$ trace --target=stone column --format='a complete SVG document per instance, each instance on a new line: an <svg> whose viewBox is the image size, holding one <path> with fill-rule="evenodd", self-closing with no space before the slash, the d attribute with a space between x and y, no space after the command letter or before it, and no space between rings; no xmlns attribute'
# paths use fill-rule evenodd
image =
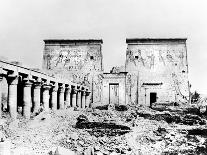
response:
<svg viewBox="0 0 207 155"><path fill-rule="evenodd" d="M76 107L76 102L77 104L76 100L77 102L77 94L76 96L77 92L76 88L73 88L72 91L72 107Z"/></svg>
<svg viewBox="0 0 207 155"><path fill-rule="evenodd" d="M81 91L82 90L78 89L77 94L77 107L81 108Z"/></svg>
<svg viewBox="0 0 207 155"><path fill-rule="evenodd" d="M58 99L59 109L64 109L65 105L64 107L64 95L65 89L64 84L60 84L62 85L59 85L58 94L59 95Z"/></svg>
<svg viewBox="0 0 207 155"><path fill-rule="evenodd" d="M34 83L33 98L34 105L33 110L34 114L36 111L37 113L40 108L40 99L41 95L40 97L41 93L41 79L37 79Z"/></svg>
<svg viewBox="0 0 207 155"><path fill-rule="evenodd" d="M86 91L82 91L82 106L80 107L85 108L86 108L86 99L85 101L86 97Z"/></svg>
<svg viewBox="0 0 207 155"><path fill-rule="evenodd" d="M24 80L23 78L23 109L22 107L23 111L23 115L26 119L30 119L31 109L32 105L31 94L31 89L32 83L29 78L25 78Z"/></svg>
<svg viewBox="0 0 207 155"><path fill-rule="evenodd" d="M51 85L49 83L45 83L43 86L43 106L45 111L49 111L49 100L50 98L49 91L51 87Z"/></svg>
<svg viewBox="0 0 207 155"><path fill-rule="evenodd" d="M2 84L3 76L4 75L0 74L0 120L2 116Z"/></svg>
<svg viewBox="0 0 207 155"><path fill-rule="evenodd" d="M71 105L70 101L71 103L71 87L69 84L65 89L65 94L66 98L65 103L66 108L69 108Z"/></svg>
<svg viewBox="0 0 207 155"><path fill-rule="evenodd" d="M8 100L9 112L12 119L16 119L17 115L17 91L18 77L18 73L15 72L15 73L8 75Z"/></svg>
<svg viewBox="0 0 207 155"><path fill-rule="evenodd" d="M85 101L87 109L90 105L91 99L91 94L90 96L91 92L86 92L86 99L85 100L87 101Z"/></svg>
<svg viewBox="0 0 207 155"><path fill-rule="evenodd" d="M57 110L57 97L58 85L56 82L52 87L51 100L51 104L52 110Z"/></svg>

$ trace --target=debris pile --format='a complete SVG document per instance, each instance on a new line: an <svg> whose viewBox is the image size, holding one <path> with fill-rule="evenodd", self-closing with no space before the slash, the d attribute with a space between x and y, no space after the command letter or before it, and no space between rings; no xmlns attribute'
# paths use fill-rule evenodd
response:
<svg viewBox="0 0 207 155"><path fill-rule="evenodd" d="M5 117L1 120L4 120L3 126L0 125L1 131L6 139L11 142L11 155L15 154L46 155L62 155L66 154L83 155L117 155L115 154L136 155L143 154L143 155L166 154L203 154L207 153L207 139L206 141L207 133L205 126L206 122L205 117L190 113L186 114L171 108L171 110L155 110L147 107L139 106L130 106L116 107L115 105L114 109L105 110L100 108L84 109L75 110L71 108L64 110L41 112L29 120L25 120L24 118L18 117L18 121L13 122Z"/></svg>

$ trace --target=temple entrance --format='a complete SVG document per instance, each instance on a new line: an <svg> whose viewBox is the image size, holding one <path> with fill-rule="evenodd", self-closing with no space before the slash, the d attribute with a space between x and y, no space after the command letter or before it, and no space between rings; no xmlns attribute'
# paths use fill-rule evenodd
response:
<svg viewBox="0 0 207 155"><path fill-rule="evenodd" d="M119 104L119 84L109 84L109 103L110 105Z"/></svg>
<svg viewBox="0 0 207 155"><path fill-rule="evenodd" d="M150 93L150 106L151 108L153 102L154 104L157 100L157 93L153 92L154 93Z"/></svg>

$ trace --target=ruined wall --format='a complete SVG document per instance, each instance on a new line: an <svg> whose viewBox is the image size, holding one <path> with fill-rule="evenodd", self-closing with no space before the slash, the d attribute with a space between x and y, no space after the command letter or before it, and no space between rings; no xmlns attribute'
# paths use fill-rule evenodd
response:
<svg viewBox="0 0 207 155"><path fill-rule="evenodd" d="M177 40L176 39L160 40L154 40L156 39L148 40L141 40L128 40L128 44L126 56L126 62L125 66L128 73L127 78L127 97L129 102L149 105L150 103L150 93L153 92L157 93L157 102L170 102L177 101L186 102L189 98L188 72L187 59L187 53L185 40L181 39Z"/></svg>
<svg viewBox="0 0 207 155"><path fill-rule="evenodd" d="M102 75L103 71L102 60L102 53L101 48L102 40L45 40L45 46L43 56L43 69L49 72L60 76L68 79L76 83L84 84L88 86L93 90L92 97L92 102L101 102L102 94Z"/></svg>
<svg viewBox="0 0 207 155"><path fill-rule="evenodd" d="M103 104L105 105L109 104L110 93L109 89L109 85L112 84L118 84L118 96L119 96L118 100L118 104L121 105L125 105L126 103L126 89L125 91L126 87L126 73L104 73L103 76L104 76L103 81Z"/></svg>

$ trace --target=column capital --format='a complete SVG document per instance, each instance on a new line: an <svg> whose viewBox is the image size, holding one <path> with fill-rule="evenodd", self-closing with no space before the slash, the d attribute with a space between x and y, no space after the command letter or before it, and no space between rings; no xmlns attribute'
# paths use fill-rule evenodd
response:
<svg viewBox="0 0 207 155"><path fill-rule="evenodd" d="M66 84L65 89L67 89L67 91L71 92L72 88L71 89L71 85L67 85Z"/></svg>
<svg viewBox="0 0 207 155"><path fill-rule="evenodd" d="M49 90L51 88L51 84L47 83L44 83L43 86L44 91L45 90Z"/></svg>
<svg viewBox="0 0 207 155"><path fill-rule="evenodd" d="M4 72L3 68L0 68L0 83L3 79L3 77L5 70Z"/></svg>
<svg viewBox="0 0 207 155"><path fill-rule="evenodd" d="M81 89L81 87L77 87L77 91L79 94L82 90Z"/></svg>
<svg viewBox="0 0 207 155"><path fill-rule="evenodd" d="M28 78L25 78L22 80L24 84L25 87L31 87L32 86L32 82L33 80L27 77Z"/></svg>
<svg viewBox="0 0 207 155"><path fill-rule="evenodd" d="M86 96L86 91L82 91L82 95L85 96Z"/></svg>
<svg viewBox="0 0 207 155"><path fill-rule="evenodd" d="M91 92L87 91L86 92L86 96L89 96Z"/></svg>
<svg viewBox="0 0 207 155"><path fill-rule="evenodd" d="M18 72L13 72L12 74L8 74L7 78L8 76L8 83L11 85L17 85L18 83L18 79L19 77Z"/></svg>
<svg viewBox="0 0 207 155"><path fill-rule="evenodd" d="M37 78L33 83L35 87L41 87L42 86L42 82L41 78Z"/></svg>
<svg viewBox="0 0 207 155"><path fill-rule="evenodd" d="M0 74L0 83L3 79L3 74Z"/></svg>
<svg viewBox="0 0 207 155"><path fill-rule="evenodd" d="M65 85L63 84L59 84L58 91L62 93L63 92L65 91Z"/></svg>
<svg viewBox="0 0 207 155"><path fill-rule="evenodd" d="M73 87L72 92L73 94L77 94L78 90L74 88Z"/></svg>
<svg viewBox="0 0 207 155"><path fill-rule="evenodd" d="M53 92L57 92L58 90L58 85L59 84L56 83L52 84L52 90Z"/></svg>

